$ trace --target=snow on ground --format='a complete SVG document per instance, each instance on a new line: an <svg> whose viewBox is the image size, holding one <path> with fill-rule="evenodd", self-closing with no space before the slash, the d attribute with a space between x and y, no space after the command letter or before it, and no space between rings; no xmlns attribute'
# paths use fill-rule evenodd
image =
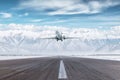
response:
<svg viewBox="0 0 120 80"><path fill-rule="evenodd" d="M93 56L87 55L89 56L84 55L80 56L75 56L74 54L74 57L86 58L97 59L109 60L113 60L120 61L120 56ZM35 58L46 57L48 56L0 56L0 60L11 60L18 59L22 59ZM67 56L68 56L68 55L67 54ZM73 55L72 56L73 58ZM51 57L51 56L50 55L50 57Z"/></svg>
<svg viewBox="0 0 120 80"><path fill-rule="evenodd" d="M11 60L18 59L22 59L35 58L44 57L46 56L0 56L0 60Z"/></svg>
<svg viewBox="0 0 120 80"><path fill-rule="evenodd" d="M71 52L71 54L66 52L61 52L61 56L60 53L58 53L55 55L56 54L46 55L46 54L39 56L41 55L32 56L34 55L23 56L25 55L21 56L0 56L0 60L6 60L19 59L24 59L33 58L46 57L59 57L57 56L61 57L59 56L72 57L76 57L85 58L98 59L109 60L113 60L120 61L120 54L107 54L109 53L105 54L93 54L95 53L87 54L88 53L84 54L82 52L80 56L79 53L75 53L77 54Z"/></svg>
<svg viewBox="0 0 120 80"><path fill-rule="evenodd" d="M87 58L98 59L109 60L113 60L120 61L120 56L77 56L75 57Z"/></svg>

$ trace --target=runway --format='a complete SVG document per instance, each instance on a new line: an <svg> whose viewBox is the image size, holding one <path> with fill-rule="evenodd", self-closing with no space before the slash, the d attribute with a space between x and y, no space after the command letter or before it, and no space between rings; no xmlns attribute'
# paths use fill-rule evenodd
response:
<svg viewBox="0 0 120 80"><path fill-rule="evenodd" d="M120 62L118 61L103 60L95 59L80 58L72 57L45 57L41 58L34 58L30 59L12 60L8 60L0 61L0 80L120 80Z"/></svg>

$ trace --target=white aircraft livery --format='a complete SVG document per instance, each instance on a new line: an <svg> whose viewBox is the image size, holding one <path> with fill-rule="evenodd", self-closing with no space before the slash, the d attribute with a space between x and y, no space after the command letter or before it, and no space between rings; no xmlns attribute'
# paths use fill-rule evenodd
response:
<svg viewBox="0 0 120 80"><path fill-rule="evenodd" d="M79 39L79 37L68 37L64 36L62 32L56 31L55 34L56 34L55 37L53 37L41 38L42 39L56 39L58 42L59 40L62 41L66 39Z"/></svg>

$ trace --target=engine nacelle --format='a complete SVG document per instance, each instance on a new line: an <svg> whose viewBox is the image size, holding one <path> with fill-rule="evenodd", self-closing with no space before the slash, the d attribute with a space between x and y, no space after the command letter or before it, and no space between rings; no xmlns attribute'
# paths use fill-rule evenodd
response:
<svg viewBox="0 0 120 80"><path fill-rule="evenodd" d="M64 41L66 39L64 35L63 37Z"/></svg>

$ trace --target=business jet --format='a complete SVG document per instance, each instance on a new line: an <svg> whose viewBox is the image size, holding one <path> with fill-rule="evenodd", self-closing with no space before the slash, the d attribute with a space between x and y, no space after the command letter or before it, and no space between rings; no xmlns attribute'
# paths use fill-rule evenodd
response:
<svg viewBox="0 0 120 80"><path fill-rule="evenodd" d="M66 39L79 39L79 37L67 37L63 35L64 34L58 31L55 32L55 37L41 38L44 39L55 39L57 41L62 41Z"/></svg>

